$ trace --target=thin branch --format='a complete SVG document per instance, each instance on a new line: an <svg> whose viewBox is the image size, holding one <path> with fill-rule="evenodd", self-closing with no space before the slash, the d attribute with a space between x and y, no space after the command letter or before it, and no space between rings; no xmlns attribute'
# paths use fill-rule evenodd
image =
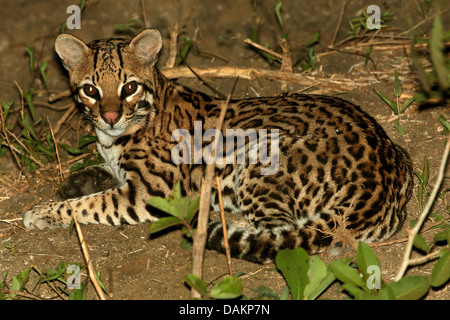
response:
<svg viewBox="0 0 450 320"><path fill-rule="evenodd" d="M282 64L280 70L280 71L285 72L292 73L293 71L292 60L290 56L290 50L289 45L286 39L282 38L279 43L280 46L282 50Z"/></svg>
<svg viewBox="0 0 450 320"><path fill-rule="evenodd" d="M200 199L199 209L197 230L193 238L193 246L192 251L193 258L192 269L192 273L202 279L203 269L203 258L207 235L210 202L212 182L215 168L215 163L211 163L206 165L204 180L202 181ZM237 78L234 84L233 88L226 101L223 102L221 108L221 112L216 125L216 129L220 131L222 127L229 101L231 98L232 93L237 82L238 78ZM191 292L192 298L201 298L201 294L193 288ZM217 150L218 140L217 138L214 142L214 150Z"/></svg>
<svg viewBox="0 0 450 320"><path fill-rule="evenodd" d="M245 39L244 42L254 47L271 55L281 60L282 60L283 56L283 55L278 53L259 44L255 42L250 39Z"/></svg>
<svg viewBox="0 0 450 320"><path fill-rule="evenodd" d="M335 47L334 46L334 43L336 39L338 33L341 25L344 13L347 2L347 0L345 0L342 6L338 22L331 42L329 46L331 48Z"/></svg>
<svg viewBox="0 0 450 320"><path fill-rule="evenodd" d="M42 300L44 299L36 295L27 293L25 292L14 290L4 289L0 288L0 292L8 294L13 294L15 295L24 297L29 299L38 300Z"/></svg>
<svg viewBox="0 0 450 320"><path fill-rule="evenodd" d="M230 276L233 276L233 271L231 261L230 247L229 247L227 231L226 222L224 212L223 202L222 195L220 180L221 179L217 176L216 178L218 195L220 208L220 213L222 226L224 239L224 245L227 261L227 263L229 271Z"/></svg>
<svg viewBox="0 0 450 320"><path fill-rule="evenodd" d="M177 53L177 40L179 32L179 26L180 25L176 24L175 25L169 28L170 33L169 48L169 56L166 62L165 67L168 68L172 68L175 66Z"/></svg>
<svg viewBox="0 0 450 320"><path fill-rule="evenodd" d="M61 162L58 149L58 145L55 137L53 129L48 117L47 118L47 122L48 122L52 137L53 140L55 145L55 150L57 158L60 175L60 179L62 183L64 180L63 170L62 169Z"/></svg>
<svg viewBox="0 0 450 320"><path fill-rule="evenodd" d="M146 27L147 29L151 27L151 25L148 19L147 18L146 11L145 0L141 0L142 11L143 15L145 29Z"/></svg>
<svg viewBox="0 0 450 320"><path fill-rule="evenodd" d="M82 232L81 227L77 219L76 215L73 215L73 219L75 224L75 226L82 250L84 256L86 261L90 280L91 280L98 295L101 300L105 300L108 298L105 294L99 283L93 266L92 261L90 258L89 250L88 249Z"/></svg>
<svg viewBox="0 0 450 320"><path fill-rule="evenodd" d="M404 255L401 267L400 268L395 279L396 282L401 279L406 271L407 267L409 266L411 261L410 258L411 253L415 236L418 234L423 224L429 213L437 195L444 177L445 170L448 158L450 151L450 138L445 146L443 155L437 179L426 205L423 211L420 215L416 224L414 228L408 231L409 234L407 246Z"/></svg>

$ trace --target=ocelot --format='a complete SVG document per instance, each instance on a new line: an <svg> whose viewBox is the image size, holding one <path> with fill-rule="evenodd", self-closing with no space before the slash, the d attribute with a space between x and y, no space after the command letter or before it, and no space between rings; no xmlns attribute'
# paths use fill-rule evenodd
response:
<svg viewBox="0 0 450 320"><path fill-rule="evenodd" d="M390 237L401 227L406 217L406 204L412 192L412 171L410 158L402 148L392 142L378 123L357 106L339 98L320 95L284 94L272 97L230 100L220 136L226 143L218 144L217 153L227 156L214 158L215 172L220 178L226 213L237 213L243 216L242 223L228 224L228 236L232 256L259 263L271 262L280 249L302 247L312 254L324 251L333 241L333 232L345 221L344 226L356 239L368 242L381 241ZM116 225L152 222L162 217L163 213L150 206L147 201L151 196L171 197L175 184L180 181L183 194L198 195L203 174L212 147L205 138L216 125L223 101L169 81L155 66L163 41L158 30L146 29L130 40L116 39L97 40L88 44L69 34L60 35L56 40L55 48L70 76L70 85L85 117L92 123L98 139L97 148L105 163L71 175L61 186L68 200L43 203L24 214L23 222L27 229L67 227L76 214L78 222ZM224 249L221 223L211 220L208 229L207 247L223 253ZM214 192L211 197L211 208L218 211L218 197ZM264 152L272 155L270 164L263 156Z"/></svg>

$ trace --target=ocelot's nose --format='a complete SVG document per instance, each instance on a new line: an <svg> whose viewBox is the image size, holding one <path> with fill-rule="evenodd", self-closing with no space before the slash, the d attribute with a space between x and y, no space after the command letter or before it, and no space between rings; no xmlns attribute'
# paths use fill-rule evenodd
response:
<svg viewBox="0 0 450 320"><path fill-rule="evenodd" d="M106 123L112 126L118 122L120 118L120 114L118 112L112 111L109 111L102 113L102 117Z"/></svg>

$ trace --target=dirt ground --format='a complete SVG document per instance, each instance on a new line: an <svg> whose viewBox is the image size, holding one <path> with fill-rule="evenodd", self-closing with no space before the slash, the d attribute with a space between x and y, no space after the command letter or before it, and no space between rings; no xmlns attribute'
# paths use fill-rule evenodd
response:
<svg viewBox="0 0 450 320"><path fill-rule="evenodd" d="M374 88L392 97L394 70L398 68L403 87L402 102L417 93L419 85L409 58L409 45L402 46L394 41L408 41L408 33L401 34L422 21L415 31L428 33L432 19L425 19L417 7L425 1L402 0L384 1L366 0L348 1L341 18L342 1L332 0L301 1L285 0L282 6L283 30L279 26L274 10L275 0L235 0L213 1L187 0L146 0L146 17L151 26L160 30L165 40L158 66L163 68L168 57L169 27L177 23L183 24L178 41L182 43L185 36L196 41L187 58L189 65L197 67L227 66L259 68L277 70L281 66L276 63L270 64L256 51L243 41L256 29L261 42L275 48L283 33L287 34L294 63L308 52L304 44L311 40L316 32L320 32L320 43L313 48L319 55L316 71L307 73L315 82L306 85L265 80L240 80L233 96L238 97L270 95L285 91L330 94L336 94L359 105L377 119L394 141L409 150L415 171L422 172L424 156L428 157L430 169L430 186L435 181L443 149L444 138L439 120L440 114L450 120L450 107L445 105L422 108L413 103L400 118L406 134L398 135L393 123L397 118L383 101L373 92ZM116 227L89 225L82 228L95 268L101 271L101 278L115 299L190 299L190 290L184 285L183 277L191 272L191 251L180 247L182 231L175 231L149 238L149 224L133 226ZM57 0L33 1L2 1L0 13L0 101L14 102L16 116L20 109L21 101L18 86L26 91L32 87L36 90L35 101L48 102L49 93L58 93L68 88L68 78L54 52L53 44L62 23L68 18L67 7L78 1ZM40 201L54 199L59 181L58 167L54 163L29 175L31 182L26 179L9 156L0 158L0 276L8 271L7 284L18 272L33 267L30 284L38 279L38 272L57 267L60 262L85 264L76 233L66 229L27 231L20 227L22 214ZM114 31L114 25L128 23L131 18L142 18L141 0L123 1L100 0L89 2L81 17L81 30L68 30L86 41L119 35ZM395 13L386 30L370 41L385 42L373 47L370 61L365 65L366 46L360 46L359 55L325 50L332 42L337 44L348 36L349 20L357 16L371 4L377 4L383 12L390 10ZM245 295L252 299L260 286L267 286L279 294L285 286L284 280L273 264L263 266L240 260L232 260L234 272L242 274ZM406 242L398 241L374 249L380 260L383 280L391 282L399 269ZM207 250L204 263L204 280L210 284L228 273L225 256ZM78 114L74 114L62 127L57 136L58 142L74 144L78 137L91 131ZM31 76L26 46L35 49L37 61L48 62L47 78L50 90L46 91L39 76ZM37 114L56 126L66 109L59 110L37 103ZM409 218L404 229L393 239L404 240L409 222L417 217L419 211L416 188L408 207ZM445 30L450 30L450 4L446 1L433 1L433 11L441 5ZM234 80L207 78L208 84L227 95ZM437 300L450 299L449 284L431 292L425 298ZM179 82L208 93L214 94L198 80L180 78ZM340 299L346 296L334 285L319 298ZM408 274L430 275L433 263L409 269ZM445 204L450 202L450 192L444 201L438 199L433 211L448 217ZM42 297L55 297L46 286L40 286L33 293ZM74 158L61 152L63 168L67 176L70 165L64 161ZM72 103L70 98L55 102L53 106L62 108ZM358 42L351 41L340 45L339 49L346 47L358 48ZM88 290L88 299L98 299L91 286ZM328 263L336 257L325 254L321 257ZM424 236L430 240L434 232L427 232ZM293 71L302 72L298 64ZM450 177L450 165L445 176ZM450 178L444 183L449 187Z"/></svg>

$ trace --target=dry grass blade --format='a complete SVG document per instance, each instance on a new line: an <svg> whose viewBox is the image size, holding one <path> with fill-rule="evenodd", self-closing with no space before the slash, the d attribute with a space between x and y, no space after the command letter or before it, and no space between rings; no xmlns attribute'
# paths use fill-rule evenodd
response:
<svg viewBox="0 0 450 320"><path fill-rule="evenodd" d="M59 154L57 142L55 137L53 129L48 117L47 118L47 122L48 122L52 137L53 140L55 145L55 151L57 158L59 171L60 173L60 179L62 183L64 181L64 177Z"/></svg>

